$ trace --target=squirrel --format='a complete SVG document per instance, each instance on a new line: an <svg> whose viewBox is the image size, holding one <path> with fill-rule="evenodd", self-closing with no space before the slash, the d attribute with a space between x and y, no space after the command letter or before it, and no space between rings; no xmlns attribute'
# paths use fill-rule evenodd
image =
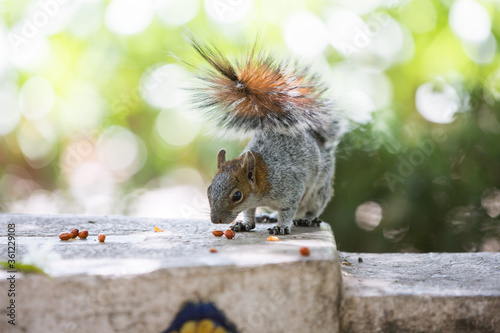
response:
<svg viewBox="0 0 500 333"><path fill-rule="evenodd" d="M231 225L230 229L237 231L248 231L255 228L256 218L256 208L265 206L278 211L277 225L267 230L272 234L288 234L293 223L299 221L316 221L333 195L333 183L335 164L334 154L340 137L340 118L336 112L332 100L325 96L325 88L320 79L307 68L290 61L278 60L268 53L257 49L257 43L246 53L235 59L230 59L214 44L204 44L192 36L188 39L196 54L209 66L197 67L196 86L191 87L193 104L217 130L218 134L250 139L243 152L237 158L226 160L226 149L221 149L217 155L217 171L207 191L210 207L210 222L228 224L234 221L239 213L244 212L244 219Z"/></svg>

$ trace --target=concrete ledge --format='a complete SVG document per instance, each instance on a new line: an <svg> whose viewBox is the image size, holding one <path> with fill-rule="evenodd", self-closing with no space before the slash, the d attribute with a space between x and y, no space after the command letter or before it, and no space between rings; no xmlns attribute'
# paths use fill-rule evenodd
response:
<svg viewBox="0 0 500 333"><path fill-rule="evenodd" d="M383 254L357 254L340 252L344 286L341 304L341 332L500 332L500 253L473 253Z"/></svg>
<svg viewBox="0 0 500 333"><path fill-rule="evenodd" d="M338 332L338 308L341 280L335 243L329 226L324 224L319 228L296 228L292 235L280 236L280 242L268 242L267 224L259 225L255 231L239 234L232 240L211 235L211 231L226 226L216 226L207 221L170 220L117 217L41 216L4 214L0 216L1 233L0 237L1 261L7 258L7 225L14 223L16 231L16 259L20 261L30 250L36 252L44 246L51 246L61 257L50 261L46 267L51 276L16 273L16 326L8 324L7 310L3 305L0 314L0 331L5 332L159 332L167 328L186 301L214 302L242 332ZM58 235L74 228L87 229L91 236L86 240L59 241ZM8 304L8 273L0 270L0 288L2 304ZM300 246L309 246L311 257L302 257L299 253ZM102 245L95 240L98 233L106 234L106 241ZM154 225L160 227L165 232L153 232ZM216 248L219 253L209 253L211 247Z"/></svg>
<svg viewBox="0 0 500 333"><path fill-rule="evenodd" d="M500 253L357 254L337 252L331 230L325 223L319 228L296 228L292 235L280 236L280 242L268 242L267 224L258 225L256 231L239 234L232 240L211 235L212 230L225 229L205 221L148 219L121 217L41 216L4 214L0 216L0 260L6 260L8 252L7 225L15 223L16 261L28 256L40 263L51 276L15 273L16 326L9 325L6 306L12 298L7 296L10 272L0 271L0 332L159 332L167 328L186 302L213 302L243 332L500 332ZM88 230L91 236L86 240L59 241L58 234L75 228ZM311 257L301 257L298 251L302 245L311 249ZM107 234L106 243L100 244L96 237L100 233ZM160 227L165 232L154 232L154 226ZM219 253L210 253L209 248L216 248Z"/></svg>

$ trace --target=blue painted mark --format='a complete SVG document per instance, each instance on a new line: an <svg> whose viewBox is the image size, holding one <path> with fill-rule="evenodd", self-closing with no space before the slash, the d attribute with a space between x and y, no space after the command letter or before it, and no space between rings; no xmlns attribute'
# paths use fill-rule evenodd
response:
<svg viewBox="0 0 500 333"><path fill-rule="evenodd" d="M177 315L168 329L163 332L165 333L237 333L237 329L213 303L192 303L190 302L185 305Z"/></svg>

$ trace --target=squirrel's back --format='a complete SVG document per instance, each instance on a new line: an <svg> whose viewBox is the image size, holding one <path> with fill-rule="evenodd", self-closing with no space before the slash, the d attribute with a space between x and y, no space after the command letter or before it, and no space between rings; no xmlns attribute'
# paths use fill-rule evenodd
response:
<svg viewBox="0 0 500 333"><path fill-rule="evenodd" d="M335 117L333 104L330 99L324 96L325 89L318 76L295 63L274 59L271 55L257 50L256 45L247 53L232 61L227 57L216 46L203 44L191 36L190 43L201 57L210 65L202 69L198 77L198 85L192 88L195 106L204 111L207 120L217 127L217 133L242 137L246 137L260 131L270 131L290 135L294 135L308 131L314 132L320 140L327 142L332 141L338 136L338 126Z"/></svg>

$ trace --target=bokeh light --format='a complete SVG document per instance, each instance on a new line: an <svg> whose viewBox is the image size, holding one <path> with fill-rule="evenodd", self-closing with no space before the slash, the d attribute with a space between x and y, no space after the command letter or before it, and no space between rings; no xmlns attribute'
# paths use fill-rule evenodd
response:
<svg viewBox="0 0 500 333"><path fill-rule="evenodd" d="M116 184L112 175L104 166L96 162L89 162L91 161L82 163L75 168L70 176L69 182L72 195L74 196L83 207L84 213L94 212L94 214L105 213L108 206L114 202L112 196L114 192Z"/></svg>
<svg viewBox="0 0 500 333"><path fill-rule="evenodd" d="M34 76L24 83L19 93L19 104L24 117L31 120L43 118L45 116L51 111L54 105L55 95L52 85L48 80L41 76Z"/></svg>
<svg viewBox="0 0 500 333"><path fill-rule="evenodd" d="M422 84L418 89L415 97L416 107L419 113L427 120L436 123L443 124L450 123L453 121L455 113L459 110L460 100L456 90L451 86L440 80L437 82L430 82Z"/></svg>
<svg viewBox="0 0 500 333"><path fill-rule="evenodd" d="M193 19L197 13L199 9L200 3L199 5L200 0L185 0L181 1L171 0L159 0L155 2L155 10L157 15L165 24L173 26L178 26L183 25L187 23Z"/></svg>
<svg viewBox="0 0 500 333"><path fill-rule="evenodd" d="M250 10L251 10L253 1L251 0L225 1L215 0L204 0L204 7L207 14L210 18L217 22L227 24L236 22L240 20L247 15Z"/></svg>
<svg viewBox="0 0 500 333"><path fill-rule="evenodd" d="M359 15L363 15L371 12L378 8L381 4L388 4L384 1L378 0L340 0L336 1L338 3L343 7Z"/></svg>
<svg viewBox="0 0 500 333"><path fill-rule="evenodd" d="M369 53L372 58L376 57L377 61L385 67L399 60L399 57L402 53L404 38L403 32L398 22L386 14L371 14L366 20L368 30L365 35L369 39L369 43L367 47L364 51Z"/></svg>
<svg viewBox="0 0 500 333"><path fill-rule="evenodd" d="M141 78L140 87L141 96L150 104L158 108L168 108L175 107L187 102L187 94L182 86L186 81L188 77L184 70L179 66L175 64L169 64L165 65L156 65L146 70Z"/></svg>
<svg viewBox="0 0 500 333"><path fill-rule="evenodd" d="M51 46L47 38L38 35L33 38L28 39L23 37L22 41L14 43L15 42L10 41L8 50L10 51L8 54L13 65L20 70L34 73L41 69L48 61L52 53Z"/></svg>
<svg viewBox="0 0 500 333"><path fill-rule="evenodd" d="M364 230L370 231L375 229L380 223L382 219L382 207L378 203L369 201L362 204L357 207L355 213L355 220L358 227Z"/></svg>
<svg viewBox="0 0 500 333"><path fill-rule="evenodd" d="M2 77L7 69L10 61L8 55L7 51L9 48L8 42L6 36L7 28L2 20L0 18L0 49L5 51L1 52L0 53L0 77Z"/></svg>
<svg viewBox="0 0 500 333"><path fill-rule="evenodd" d="M315 56L319 54L324 50L328 43L328 32L325 25L318 17L311 13L305 12L299 12L291 15L286 21L284 27L284 38L289 48L296 53L303 56Z"/></svg>
<svg viewBox="0 0 500 333"><path fill-rule="evenodd" d="M0 91L0 120L0 136L6 135L12 131L16 128L21 119L21 112L19 106L18 101L13 92L5 91Z"/></svg>
<svg viewBox="0 0 500 333"><path fill-rule="evenodd" d="M82 1L48 1L46 2L30 1L24 11L23 16L27 18L27 20L23 22L24 28L23 26L24 31L32 30L35 33L47 36L51 35L55 35L65 30L73 18L73 16L79 9Z"/></svg>
<svg viewBox="0 0 500 333"><path fill-rule="evenodd" d="M117 126L113 126L105 129L99 140L99 144L97 147L97 152L99 159L107 168L109 170L125 179L129 178L143 167L146 159L146 155L144 155L144 145L139 138L126 128Z"/></svg>
<svg viewBox="0 0 500 333"><path fill-rule="evenodd" d="M98 0L86 0L84 1L79 1L79 8L74 13L71 20L68 24L68 30L74 35L80 38L84 38L90 36L98 31L98 30L103 24L102 20L105 10L105 5L102 1Z"/></svg>
<svg viewBox="0 0 500 333"><path fill-rule="evenodd" d="M491 20L489 15L485 8L478 2L474 0L456 0L452 5L450 10L449 17L450 26L455 33L456 34L465 41L478 43L486 40L490 36Z"/></svg>
<svg viewBox="0 0 500 333"><path fill-rule="evenodd" d="M45 166L50 163L55 156L57 140L55 136L53 126L47 121L41 120L34 122L23 122L20 127L19 131L17 133L17 142L24 156L29 164L34 168L39 168Z"/></svg>
<svg viewBox="0 0 500 333"><path fill-rule="evenodd" d="M344 57L349 57L360 53L362 49L368 45L370 41L366 34L368 28L362 18L347 9L337 8L330 13L328 20L328 28L330 36L330 44Z"/></svg>
<svg viewBox="0 0 500 333"><path fill-rule="evenodd" d="M486 211L489 216L493 218L500 216L500 191L496 188L489 188L483 192L481 199L481 204Z"/></svg>
<svg viewBox="0 0 500 333"><path fill-rule="evenodd" d="M463 49L466 55L473 61L479 64L486 64L491 63L494 59L497 52L497 43L495 37L491 34L485 41L479 43L475 43L463 42Z"/></svg>
<svg viewBox="0 0 500 333"><path fill-rule="evenodd" d="M90 138L78 137L72 141L67 144L62 151L60 161L58 167L60 171L66 182L69 182L69 178L73 173L73 171L83 163L95 159L95 146L98 140L90 140Z"/></svg>
<svg viewBox="0 0 500 333"><path fill-rule="evenodd" d="M390 103L392 98L393 92L392 84L385 74L381 72L373 71L368 68L354 65L348 62L340 62L332 68L330 79L330 83L334 88L333 94L336 101L347 117L357 123L366 124L372 120L372 113L376 110L387 107Z"/></svg>
<svg viewBox="0 0 500 333"><path fill-rule="evenodd" d="M198 120L193 117L190 117L188 111L180 112L174 111L170 109L166 109L159 113L156 122L155 129L161 138L169 145L176 147L182 147L192 142L197 135L200 129L200 124Z"/></svg>
<svg viewBox="0 0 500 333"><path fill-rule="evenodd" d="M486 252L500 252L500 242L497 238L491 237L483 240L480 250Z"/></svg>
<svg viewBox="0 0 500 333"><path fill-rule="evenodd" d="M151 23L154 15L151 1L147 0L140 1L140 2L132 0L112 0L106 9L105 18L105 24L110 30L118 34L129 35L140 33L146 29Z"/></svg>
<svg viewBox="0 0 500 333"><path fill-rule="evenodd" d="M260 11L259 16L266 20L268 22L275 25L281 25L290 13L289 14L289 9L293 8L296 11L302 11L306 9L305 3L301 0L284 0L264 1L260 0Z"/></svg>

